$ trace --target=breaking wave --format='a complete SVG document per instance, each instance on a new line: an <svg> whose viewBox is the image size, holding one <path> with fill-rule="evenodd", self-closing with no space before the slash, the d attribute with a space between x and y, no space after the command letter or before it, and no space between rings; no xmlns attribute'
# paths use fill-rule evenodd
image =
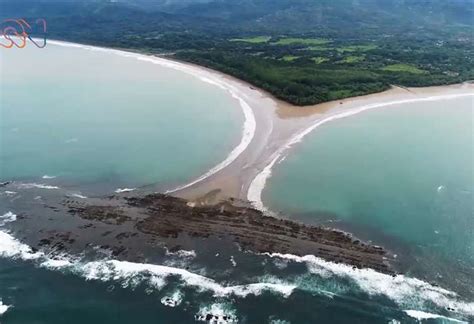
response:
<svg viewBox="0 0 474 324"><path fill-rule="evenodd" d="M181 269L167 266L114 260L86 261L66 255L52 257L41 251L36 252L29 246L20 242L7 232L0 231L0 257L33 261L42 268L65 271L81 276L87 280L108 281L120 281L123 286L135 286L141 283L147 284L156 289L160 289L165 286L169 278L176 277L188 287L193 287L200 291L210 291L214 297L223 297L232 296L244 298L249 295L259 295L265 291L270 291L288 298L297 286L277 283L263 282L241 285L227 286L219 283L212 279Z"/></svg>
<svg viewBox="0 0 474 324"><path fill-rule="evenodd" d="M74 194L71 194L71 197L82 199L87 199L88 197L81 194L76 193L72 193Z"/></svg>
<svg viewBox="0 0 474 324"><path fill-rule="evenodd" d="M119 188L115 190L115 193L124 193L131 192L136 190L136 188Z"/></svg>
<svg viewBox="0 0 474 324"><path fill-rule="evenodd" d="M287 298L296 290L307 291L310 287L298 277L292 279L288 278L283 280L270 276L259 277L256 283L237 285L227 285L210 278L179 268L162 265L121 261L108 258L96 261L87 261L80 257L75 257L66 254L53 256L42 251L37 251L13 237L10 233L0 230L0 257L15 259L32 262L39 267L74 274L89 280L105 282L113 281L119 283L123 287L135 287L143 283L150 289L160 290L165 287L170 279L177 279L180 286L195 289L199 292L210 292L214 298L244 298L250 295L257 296L265 292L269 292ZM371 269L358 269L348 265L329 262L311 255L301 257L289 254L264 253L263 256L291 263L303 263L307 266L308 275L322 279L324 283L329 283L333 280L348 282L352 292L357 291L373 296L385 296L404 309L419 309L418 314L411 310L409 315L420 314L424 311L447 311L464 316L474 316L474 302L463 302L456 293L430 284L421 280L400 275L392 276L377 272ZM184 297L178 287L174 292L162 298L161 302L166 306L175 307L181 303ZM232 317L228 312L217 312L214 304L214 308L209 306L203 307L197 317L210 315L218 317L227 313L228 324ZM9 211L2 218L14 220L17 216Z"/></svg>
<svg viewBox="0 0 474 324"><path fill-rule="evenodd" d="M11 212L8 212L3 215L0 216L0 226L2 226L6 224L7 223L16 221L17 217L17 215Z"/></svg>
<svg viewBox="0 0 474 324"><path fill-rule="evenodd" d="M8 312L6 311L13 306L10 305L4 305L1 299L0 300L0 316L1 316L6 312Z"/></svg>
<svg viewBox="0 0 474 324"><path fill-rule="evenodd" d="M35 188L40 189L55 190L60 189L58 186L46 185L47 184L29 183L20 183L16 186L21 189L33 189Z"/></svg>
<svg viewBox="0 0 474 324"><path fill-rule="evenodd" d="M425 312L416 310L405 310L404 312L409 316L418 320L419 321L430 319L441 319L446 320L452 322L460 323L464 323L469 324L466 322L455 319L439 315Z"/></svg>
<svg viewBox="0 0 474 324"><path fill-rule="evenodd" d="M373 296L378 295L382 295L390 299L402 307L414 307L422 309L428 308L432 305L453 311L468 316L474 316L474 302L467 302L461 301L456 293L430 284L421 280L402 275L392 276L378 272L372 269L360 269L344 264L329 262L312 255L307 255L302 257L289 254L269 253L265 253L268 257L282 259L306 264L309 272L329 280L331 278L342 278L350 280L357 287L363 292Z"/></svg>

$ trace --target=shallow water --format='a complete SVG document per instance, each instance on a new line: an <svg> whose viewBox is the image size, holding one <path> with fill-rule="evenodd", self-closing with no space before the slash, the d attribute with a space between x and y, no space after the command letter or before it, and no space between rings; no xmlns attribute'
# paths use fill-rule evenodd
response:
<svg viewBox="0 0 474 324"><path fill-rule="evenodd" d="M474 231L473 204L474 195L473 136L473 98L459 98L448 100L411 104L382 108L326 124L317 129L292 151L285 160L276 166L264 193L264 201L271 209L292 215L301 220L347 229L366 239L370 239L390 247L409 249L411 254L412 270L418 274L428 270L432 277L448 275L453 286L460 275L471 284L474 277Z"/></svg>
<svg viewBox="0 0 474 324"><path fill-rule="evenodd" d="M112 260L107 251L89 250L86 255L64 255L52 260L48 250L34 253L15 236L14 207L24 193L20 182L17 194L0 189L0 202L8 201L8 207L0 204L0 306L2 323L132 323L192 323L209 314L219 315L222 323L236 321L240 323L392 323L418 323L404 311L415 310L467 320L474 316L474 304L437 287L403 276L394 278L368 270L359 270L313 258L295 258L291 256L267 256L244 253L233 245L227 246L218 241L202 241L193 253L168 255L157 248L156 265L126 263ZM239 141L242 119L240 108L227 93L181 73L108 53L58 47L48 47L49 52L16 52L15 56L1 56L1 175L2 180L18 179L24 183L39 182L48 186L70 186L86 190L98 184L106 189L132 187L154 182L162 182L164 187L191 180L222 160ZM55 71L48 75L49 60L55 61ZM5 62L19 59L24 63L5 66ZM444 317L426 323L449 323ZM180 93L184 83L187 95ZM66 189L65 194L79 191Z"/></svg>
<svg viewBox="0 0 474 324"><path fill-rule="evenodd" d="M225 91L184 73L132 58L123 57L112 53L51 45L42 50L32 47L2 51L0 58L1 70L0 103L1 119L0 180L24 179L44 181L43 176L56 177L53 182L71 183L75 185L99 183L110 188L158 183L163 187L185 183L200 175L224 159L239 142L243 121L243 115L238 102Z"/></svg>

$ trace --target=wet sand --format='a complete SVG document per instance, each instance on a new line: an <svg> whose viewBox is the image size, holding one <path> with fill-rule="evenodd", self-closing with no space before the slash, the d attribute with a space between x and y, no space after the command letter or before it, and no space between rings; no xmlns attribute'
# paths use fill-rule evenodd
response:
<svg viewBox="0 0 474 324"><path fill-rule="evenodd" d="M285 256L299 261L311 255L330 261L328 267L339 267L333 262L349 264L348 271L356 271L360 268L371 268L383 273L392 275L403 271L394 252L362 241L340 231L264 216L265 207L257 201L273 165L281 160L296 143L317 124L349 115L362 107L369 105L381 106L402 100L415 101L435 96L474 95L474 85L470 84L427 88L410 89L395 87L387 92L304 107L297 107L275 99L270 95L246 83L218 72L189 64L178 62L183 66L192 68L194 76L202 70L204 79L210 75L229 84L240 99L245 101L253 114L255 130L248 145L228 164L209 176L183 189L171 192L173 196L186 199L190 203L170 197L174 207L169 210L168 203L132 206L127 198L145 199L150 192L158 191L157 186L148 186L130 193L126 192L109 197L64 199L71 193L60 190L30 189L30 193L22 192L12 184L5 184L2 202L6 208L18 214L18 220L10 225L17 238L40 251L46 247L60 254L66 251L74 255L99 247L112 252L112 257L132 262L162 264L169 251L191 250L216 255L216 249L224 246L230 251L238 245L256 253L291 253ZM21 192L10 197L8 192ZM249 200L253 201L252 205L258 209L250 208ZM384 280L390 280L391 276L383 276ZM162 248L161 254L157 253L157 248ZM229 215L227 208L234 209ZM227 205L226 201L232 201L232 205ZM226 233L222 238L218 233Z"/></svg>
<svg viewBox="0 0 474 324"><path fill-rule="evenodd" d="M164 188L158 184L141 187L136 193L164 192L171 195L193 201L200 205L215 204L222 200L233 198L252 202L254 207L265 210L260 198L266 179L270 176L273 165L279 162L289 149L299 142L317 126L335 119L348 117L364 110L393 105L394 102L414 102L436 97L440 99L447 96L474 95L474 84L467 83L455 85L424 88L411 88L393 87L386 92L334 101L311 106L295 106L277 99L270 94L248 83L217 71L194 64L174 60L167 56L157 56L146 54L58 41L49 41L54 45L81 48L94 51L102 51L147 62L183 72L225 90L239 103L245 118L241 141L223 161L203 174L171 188Z"/></svg>
<svg viewBox="0 0 474 324"><path fill-rule="evenodd" d="M256 130L252 140L246 149L230 164L215 174L184 189L170 192L172 195L190 200L195 200L200 203L204 203L203 199L208 193L213 192L212 199L205 199L205 203L216 203L231 197L254 202L255 207L262 209L262 205L258 198L258 191L264 188L251 188L265 185L264 183L256 184L259 176L264 178L261 172L270 171L273 164L281 160L282 156L278 157L296 143L295 138L318 123L331 119L337 119L339 115L358 110L362 107L373 105L389 105L394 102L401 101L419 101L434 97L441 99L446 96L469 95L474 95L474 84L468 83L453 85L422 88L409 88L395 87L385 92L324 103L311 106L295 106L277 99L264 91L256 88L247 83L221 73L200 67L204 71L215 73L229 82L238 89L243 98L251 108L254 114L256 123Z"/></svg>

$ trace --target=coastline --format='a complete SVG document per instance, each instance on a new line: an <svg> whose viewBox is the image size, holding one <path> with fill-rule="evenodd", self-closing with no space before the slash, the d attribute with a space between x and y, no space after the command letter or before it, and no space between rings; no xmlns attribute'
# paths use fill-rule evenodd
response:
<svg viewBox="0 0 474 324"><path fill-rule="evenodd" d="M386 92L307 107L298 107L276 100L266 93L246 83L220 73L205 68L195 67L194 73L207 72L197 77L206 82L217 82L223 80L239 95L234 98L245 103L255 122L253 132L245 133L241 142L225 160L197 179L178 188L174 195L191 199L196 206L216 205L225 198L237 197L236 204L248 205L245 201L263 189L266 181L271 174L271 167L283 159L290 149L318 126L336 119L348 117L366 110L408 102L438 100L452 96L466 95L473 96L473 86L468 84L442 87L411 89L394 88ZM0 251L0 255L13 256L26 260L34 259L42 267L53 270L70 270L86 278L102 280L101 275L96 269L103 270L109 274L128 278L144 273L153 273L153 278L162 279L171 276L178 276L188 285L203 288L210 291L217 296L238 296L246 294L259 294L264 290L273 291L287 297L299 286L292 282L282 285L259 281L248 285L232 286L184 269L180 266L159 266L155 260L145 261L116 259L78 264L74 259L74 255L66 255L63 259L41 254L31 242L35 241L34 233L41 231L31 231L31 221L46 227L56 224L60 227L58 234L65 230L61 221L49 223L47 217L33 221L21 213L17 216L20 228L24 223L26 231L17 239L6 232L0 231L8 249ZM353 280L361 290L370 293L381 292L397 303L403 304L415 294L421 294L421 301L445 308L454 306L461 313L470 315L474 313L473 303L460 301L456 293L408 276L400 275L393 277L366 267L362 269L354 268L345 263L335 263L304 252L299 255L291 253L280 253L276 251L262 253L269 258L305 264L311 274L320 274ZM51 215L55 214L59 207L48 204L48 195L53 195L57 192L43 193L45 189L60 189L45 185L41 187L30 188L33 197L40 193L47 200L35 202L50 210ZM75 244L79 250L83 248L85 242L90 242L88 235L92 230L87 220L81 229L85 234ZM16 215L7 213L3 217L7 219L12 216L11 222L16 224ZM103 228L108 227L108 223L102 224L98 221L93 225ZM130 193L123 192L118 199L129 197ZM122 240L128 238L119 232L116 238ZM137 246L143 249L145 240L140 240ZM206 79L207 73L216 74L214 78ZM59 236L59 240L69 240L72 238ZM16 249L21 255L8 253ZM144 59L156 62L154 57ZM442 93L433 99L433 93ZM88 197L75 197L87 201ZM29 238L24 243L23 234ZM73 221L68 225L74 227ZM120 55L136 55L126 53ZM266 209L262 204L260 209Z"/></svg>
<svg viewBox="0 0 474 324"><path fill-rule="evenodd" d="M81 199L65 198L63 192L34 188L15 196L24 202L21 210L0 215L5 224L0 224L0 257L24 261L44 269L73 274L85 279L102 282L143 283L157 290L166 289L170 279L175 278L187 289L195 289L201 293L210 293L213 298L229 299L244 298L250 295L258 296L266 292L286 298L308 289L303 278L310 276L326 281L349 281L356 291L373 296L383 296L403 309L434 312L464 318L474 315L474 303L448 288L393 271L384 265L396 263L395 256L380 247L362 242L351 236L336 230L313 227L263 215L261 211L225 204L197 208L189 206L184 200L160 194L145 196L115 196ZM219 256L224 260L230 256L231 263L235 256L239 263L251 259L250 265L266 267L274 262L276 268L280 262L303 266L301 276L278 279L261 273L249 280L226 280L216 272L204 270L190 266L196 259L217 261ZM322 293L338 297L338 292L325 292L323 287ZM31 199L39 194L44 198L37 201ZM177 263L167 261L177 258L181 260ZM177 230L183 235L173 235ZM16 187L15 183L5 185ZM68 221L63 221L66 214Z"/></svg>
<svg viewBox="0 0 474 324"><path fill-rule="evenodd" d="M365 98L359 99L362 101L352 107L344 110L334 109L334 113L323 114L319 120L307 128L302 130L294 135L285 145L281 147L274 153L273 158L267 165L253 180L250 184L247 194L247 199L253 203L255 208L271 213L264 205L262 201L262 192L267 181L271 176L272 169L275 164L285 158L285 154L295 145L299 143L309 134L320 126L332 121L353 116L363 112L379 108L386 108L392 106L422 102L439 101L465 97L474 96L474 93L468 93L453 91L447 91L447 89L440 89L435 92L439 95L431 95L432 88L425 92L423 91L415 92L413 97L409 98L401 96L402 99L391 98L387 101L384 100L372 103L364 102ZM458 90L458 88L451 87L451 90ZM398 89L393 89L395 93ZM443 91L443 94L438 94ZM345 103L339 103L342 105Z"/></svg>
<svg viewBox="0 0 474 324"><path fill-rule="evenodd" d="M386 107L398 104L435 100L460 96L474 96L474 84L467 83L451 85L420 88L405 88L393 86L390 90L379 93L333 101L310 106L296 106L274 98L271 94L235 77L201 66L164 57L122 50L85 45L60 41L50 41L52 45L75 47L96 51L103 51L148 62L185 73L227 91L240 104L245 120L242 130L242 140L228 155L224 160L203 174L183 184L165 191L165 193L189 200L201 205L214 204L230 198L235 198L244 202L250 201L254 207L269 212L262 203L261 197L266 181L270 176L273 165L280 161L288 151L308 134L321 125L336 119L348 117L367 110ZM154 185L146 189L159 191Z"/></svg>
<svg viewBox="0 0 474 324"><path fill-rule="evenodd" d="M257 128L254 141L242 155L226 168L197 184L173 193L180 197L206 203L216 203L220 199L225 199L232 197L251 202L254 207L272 214L263 204L261 200L261 194L265 186L266 181L271 175L272 167L284 159L286 154L307 135L321 125L331 121L352 116L368 110L418 102L455 99L459 97L474 96L474 85L467 83L454 85L420 88L407 88L393 87L385 92L324 103L312 106L299 107L281 101L262 91L261 98L250 105L256 113L265 112L263 121L261 115L257 117ZM261 91L242 81L240 87L249 87L248 92ZM220 191L212 200L206 199L207 193Z"/></svg>
<svg viewBox="0 0 474 324"><path fill-rule="evenodd" d="M52 40L48 42L53 45L66 47L79 48L94 51L106 52L128 58L133 58L138 60L155 64L190 75L202 81L217 87L229 93L239 104L242 109L244 117L244 124L242 127L242 135L240 143L230 152L224 160L203 174L187 183L174 188L168 189L165 193L171 193L188 188L202 181L223 169L233 162L241 153L245 151L255 135L256 123L252 109L243 98L245 94L231 82L218 73L214 73L210 70L204 70L196 66L154 56L114 49L73 43L62 41Z"/></svg>

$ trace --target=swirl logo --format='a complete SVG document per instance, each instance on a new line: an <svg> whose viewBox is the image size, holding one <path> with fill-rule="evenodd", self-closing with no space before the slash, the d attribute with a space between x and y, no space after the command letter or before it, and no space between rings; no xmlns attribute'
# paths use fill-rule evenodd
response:
<svg viewBox="0 0 474 324"><path fill-rule="evenodd" d="M45 19L41 18L36 19L35 23L31 24L24 19L14 19L10 18L2 21L0 25L0 47L6 48L8 49L13 47L22 48L26 46L28 40L40 49L46 47L47 41L47 24ZM42 35L43 41L39 45L31 36L32 33Z"/></svg>

